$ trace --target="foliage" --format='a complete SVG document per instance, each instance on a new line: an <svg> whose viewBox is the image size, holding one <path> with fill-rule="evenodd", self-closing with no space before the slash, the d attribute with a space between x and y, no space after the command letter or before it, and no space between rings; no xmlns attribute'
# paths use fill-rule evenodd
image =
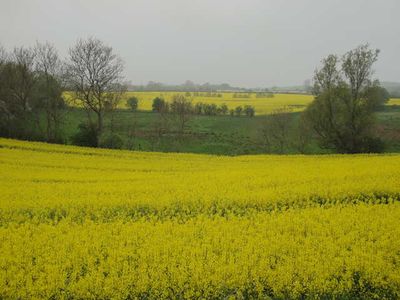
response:
<svg viewBox="0 0 400 300"><path fill-rule="evenodd" d="M60 129L65 104L62 95L63 88L61 84L60 73L60 62L57 52L54 47L47 43L42 45L38 43L34 48L15 48L10 54L0 49L1 54L0 57L0 134L4 136L35 140L33 139L45 140L49 142L59 142L63 140L62 133ZM43 123L40 121L43 115L47 121Z"/></svg>
<svg viewBox="0 0 400 300"><path fill-rule="evenodd" d="M266 148L267 152L276 152L282 154L284 153L285 149L288 149L289 141L289 132L291 131L291 127L293 119L291 109L287 107L283 108L275 111L269 116L265 118L263 123L260 129L261 133L261 137Z"/></svg>
<svg viewBox="0 0 400 300"><path fill-rule="evenodd" d="M0 139L0 180L3 192L0 207L0 298L142 298L153 299L190 298L273 298L288 299L311 298L377 298L396 299L400 294L399 260L400 210L399 199L400 155L251 156L229 157L186 154L169 154L121 151L42 144Z"/></svg>
<svg viewBox="0 0 400 300"><path fill-rule="evenodd" d="M153 99L152 107L152 111L155 112L159 112L168 111L169 109L169 105L163 98L157 97Z"/></svg>
<svg viewBox="0 0 400 300"><path fill-rule="evenodd" d="M250 105L245 105L243 110L246 116L249 117L253 117L255 115L255 111L254 107L253 107Z"/></svg>
<svg viewBox="0 0 400 300"><path fill-rule="evenodd" d="M133 111L136 111L138 107L138 103L139 101L137 97L133 96L129 98L128 98L127 103L128 107Z"/></svg>
<svg viewBox="0 0 400 300"><path fill-rule="evenodd" d="M101 137L99 146L103 148L116 149L121 149L123 145L123 141L121 137L117 134L113 133L108 133L110 134L106 134Z"/></svg>
<svg viewBox="0 0 400 300"><path fill-rule="evenodd" d="M221 96L207 97L199 96L199 94L194 93L190 93L193 106L197 103L208 104L215 104L219 107L224 104L228 106L228 113L230 109L234 109L238 106L250 105L254 107L257 115L263 115L268 114L277 109L287 106L292 107L293 111L296 112L304 110L306 106L313 101L313 96L304 94L274 94L273 98L268 95L257 97L257 93L251 93L251 98L234 98L232 92L220 92ZM143 111L153 111L153 100L156 98L161 98L167 103L171 103L173 95L180 94L186 96L186 92L164 92L160 91L156 92L126 92L119 105L118 108L125 109L128 107L126 104L127 99L133 96L137 97L140 101L137 108ZM66 98L71 98L70 93L66 92L65 94ZM80 105L78 104L72 103L72 105Z"/></svg>
<svg viewBox="0 0 400 300"><path fill-rule="evenodd" d="M90 123L86 122L83 123L78 124L78 132L74 135L71 138L73 144L79 146L98 147L97 132L96 126Z"/></svg>
<svg viewBox="0 0 400 300"><path fill-rule="evenodd" d="M192 102L187 98L181 94L177 94L173 96L172 101L170 105L170 110L173 115L174 115L178 125L179 131L182 133L190 120L193 110Z"/></svg>
<svg viewBox="0 0 400 300"><path fill-rule="evenodd" d="M306 109L306 115L322 145L328 148L332 148L341 153L373 152L377 147L369 147L370 141L378 138L374 133L375 118L374 111L388 101L390 95L376 81L372 82L372 65L376 62L379 51L369 49L369 45L363 45L346 53L340 60L337 56L331 55L324 59L322 68L316 71L314 79L315 83L314 92L316 96L315 101ZM341 61L340 69L338 66Z"/></svg>
<svg viewBox="0 0 400 300"><path fill-rule="evenodd" d="M236 116L241 116L241 115L243 111L243 107L242 106L238 106L235 108L235 112Z"/></svg>

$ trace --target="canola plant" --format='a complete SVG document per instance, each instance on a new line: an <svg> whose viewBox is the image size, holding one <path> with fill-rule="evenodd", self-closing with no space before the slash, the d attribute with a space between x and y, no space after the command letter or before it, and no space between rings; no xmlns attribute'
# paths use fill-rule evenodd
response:
<svg viewBox="0 0 400 300"><path fill-rule="evenodd" d="M9 299L59 298L64 299L166 299L333 298L377 298L396 299L400 296L400 155L359 155L283 156L265 155L232 157L186 154L167 154L93 149L0 139L0 298Z"/></svg>

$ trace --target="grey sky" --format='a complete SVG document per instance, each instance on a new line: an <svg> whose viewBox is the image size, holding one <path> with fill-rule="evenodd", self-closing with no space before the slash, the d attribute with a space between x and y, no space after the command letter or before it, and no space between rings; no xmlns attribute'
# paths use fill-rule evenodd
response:
<svg viewBox="0 0 400 300"><path fill-rule="evenodd" d="M180 83L188 79L201 83L207 82L218 83L227 82L233 85L251 87L262 86L302 84L305 79L310 78L321 58L331 53L342 53L362 43L369 42L373 47L381 49L380 59L375 68L377 77L384 81L400 81L400 25L398 17L400 10L400 0L208 0L87 0L83 1L63 0L0 0L0 43L8 49L21 45L33 45L36 40L53 42L63 56L79 37L96 36L112 46L126 63L126 78L137 84L152 80L167 83Z"/></svg>

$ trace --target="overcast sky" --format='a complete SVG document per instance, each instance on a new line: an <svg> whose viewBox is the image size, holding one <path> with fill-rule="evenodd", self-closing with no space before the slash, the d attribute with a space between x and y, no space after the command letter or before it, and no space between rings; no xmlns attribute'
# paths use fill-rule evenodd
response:
<svg viewBox="0 0 400 300"><path fill-rule="evenodd" d="M95 36L113 47L125 62L125 77L137 85L151 80L167 83L183 83L187 78L197 83L229 83L236 86L253 87L302 84L305 79L312 77L313 71L323 57L331 53L342 53L362 43L369 42L372 47L381 49L379 61L375 66L376 76L383 81L400 81L400 24L399 20L400 0L112 0L0 0L0 43L7 48L23 45L33 45L36 40L53 42L62 55L66 55L68 48L80 37Z"/></svg>

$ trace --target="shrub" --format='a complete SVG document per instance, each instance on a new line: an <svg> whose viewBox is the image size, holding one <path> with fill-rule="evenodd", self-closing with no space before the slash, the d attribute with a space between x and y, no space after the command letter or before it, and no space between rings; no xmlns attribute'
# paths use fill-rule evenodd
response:
<svg viewBox="0 0 400 300"><path fill-rule="evenodd" d="M134 96L132 97L131 97L127 100L127 104L132 111L136 111L138 107L138 98Z"/></svg>
<svg viewBox="0 0 400 300"><path fill-rule="evenodd" d="M240 106L239 106L235 108L235 112L237 116L240 116L242 114L243 108Z"/></svg>
<svg viewBox="0 0 400 300"><path fill-rule="evenodd" d="M198 115L201 115L204 111L204 104L200 102L199 102L195 104L194 109L194 113Z"/></svg>
<svg viewBox="0 0 400 300"><path fill-rule="evenodd" d="M110 133L110 134L103 135L100 141L100 147L104 148L115 149L121 149L123 145L123 141L121 137L117 134Z"/></svg>
<svg viewBox="0 0 400 300"><path fill-rule="evenodd" d="M165 100L159 97L157 97L153 99L152 110L153 112L157 112L168 111L168 105Z"/></svg>
<svg viewBox="0 0 400 300"><path fill-rule="evenodd" d="M97 132L96 128L93 124L87 123L80 123L78 126L78 132L74 135L72 137L72 142L74 145L83 146L93 147L97 147Z"/></svg>
<svg viewBox="0 0 400 300"><path fill-rule="evenodd" d="M247 105L245 106L244 107L244 111L245 115L249 117L253 117L255 114L255 110L253 106Z"/></svg>
<svg viewBox="0 0 400 300"><path fill-rule="evenodd" d="M384 152L385 148L385 145L383 141L378 137L365 137L362 142L362 148L360 152L369 153L380 153Z"/></svg>
<svg viewBox="0 0 400 300"><path fill-rule="evenodd" d="M221 104L221 105L218 109L220 114L225 115L228 113L228 106L224 103L225 104Z"/></svg>

